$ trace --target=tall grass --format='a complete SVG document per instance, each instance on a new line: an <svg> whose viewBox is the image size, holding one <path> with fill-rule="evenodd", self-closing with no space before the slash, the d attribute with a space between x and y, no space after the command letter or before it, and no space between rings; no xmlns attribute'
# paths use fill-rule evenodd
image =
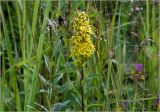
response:
<svg viewBox="0 0 160 112"><path fill-rule="evenodd" d="M160 35L159 31L160 29L160 13L159 2L146 0L147 1L130 2L132 1L85 1L81 0L77 1L65 1L61 0L57 1L52 1L48 0L44 1L25 1L18 0L14 1L0 1L0 8L1 25L0 40L1 49L0 53L1 59L0 78L1 76L0 85L0 111L80 111L82 106L82 98L84 105L84 111L158 111L158 103L155 103L159 96L159 91L160 71L159 67L160 63ZM96 49L94 55L86 61L83 67L83 81L81 78L81 73L77 67L76 68L70 55L69 40L72 35L71 21L76 10L85 11L89 16L94 33L91 37ZM134 70L135 64L143 64L144 73L133 74L138 76L131 75L131 71ZM146 80L141 80L142 76L144 76ZM83 99L82 96L82 88L83 90Z"/></svg>

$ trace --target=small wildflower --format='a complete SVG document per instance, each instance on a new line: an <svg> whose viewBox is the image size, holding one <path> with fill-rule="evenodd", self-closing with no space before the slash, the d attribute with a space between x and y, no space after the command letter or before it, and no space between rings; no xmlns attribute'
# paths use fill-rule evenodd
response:
<svg viewBox="0 0 160 112"><path fill-rule="evenodd" d="M135 7L137 8L134 10L139 11L140 10L139 7Z"/></svg>
<svg viewBox="0 0 160 112"><path fill-rule="evenodd" d="M154 101L153 105L157 107L157 110L160 110L160 97L159 97Z"/></svg>
<svg viewBox="0 0 160 112"><path fill-rule="evenodd" d="M135 64L134 67L135 68L130 71L132 81L133 80L145 80L145 76L143 68L143 65L141 64Z"/></svg>
<svg viewBox="0 0 160 112"><path fill-rule="evenodd" d="M121 107L126 108L128 107L128 102L126 101L122 101L120 104Z"/></svg>
<svg viewBox="0 0 160 112"><path fill-rule="evenodd" d="M89 20L88 15L84 12L76 12L75 16L72 21L72 25L74 33L74 36L71 37L70 42L71 54L72 58L74 58L76 62L76 63L81 64L82 64L84 60L91 57L94 52L95 48L91 40L90 39L90 34L93 34L92 30L89 24Z"/></svg>
<svg viewBox="0 0 160 112"><path fill-rule="evenodd" d="M122 101L121 103L120 101L119 110L121 112L126 111L126 110L128 106L128 102L126 101Z"/></svg>
<svg viewBox="0 0 160 112"><path fill-rule="evenodd" d="M142 10L143 10L143 7L139 8Z"/></svg>
<svg viewBox="0 0 160 112"><path fill-rule="evenodd" d="M135 72L138 73L139 72L143 72L143 65L141 64L135 64L136 70Z"/></svg>

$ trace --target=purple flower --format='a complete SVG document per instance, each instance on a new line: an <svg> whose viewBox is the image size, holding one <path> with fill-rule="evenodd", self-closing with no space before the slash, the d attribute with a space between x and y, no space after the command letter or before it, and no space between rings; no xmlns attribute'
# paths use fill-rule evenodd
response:
<svg viewBox="0 0 160 112"><path fill-rule="evenodd" d="M143 64L135 64L135 71L136 73L141 72L143 72Z"/></svg>
<svg viewBox="0 0 160 112"><path fill-rule="evenodd" d="M134 70L133 68L130 72L131 76L130 78L133 80L145 80L145 73L143 68L143 64L134 64Z"/></svg>
<svg viewBox="0 0 160 112"><path fill-rule="evenodd" d="M127 101L123 101L120 103L121 107L125 108L128 107L128 102Z"/></svg>
<svg viewBox="0 0 160 112"><path fill-rule="evenodd" d="M160 97L156 98L156 99L153 104L154 106L158 106L156 105L160 104Z"/></svg>

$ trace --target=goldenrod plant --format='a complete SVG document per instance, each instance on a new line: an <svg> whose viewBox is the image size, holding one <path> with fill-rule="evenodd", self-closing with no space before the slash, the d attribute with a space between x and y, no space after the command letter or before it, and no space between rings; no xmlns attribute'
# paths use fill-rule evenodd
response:
<svg viewBox="0 0 160 112"><path fill-rule="evenodd" d="M87 14L84 12L77 11L77 13L76 11L74 17L72 21L73 33L74 34L71 38L70 41L71 55L77 65L79 64L83 64L84 61L92 56L95 50L95 47L92 42L90 38L90 35L93 34L92 29L90 25L89 19Z"/></svg>
<svg viewBox="0 0 160 112"><path fill-rule="evenodd" d="M70 41L71 55L73 59L76 66L80 66L81 68L81 77L80 81L81 91L81 108L83 112L84 110L84 97L83 84L82 82L84 78L83 67L84 62L93 55L94 51L95 51L95 47L92 42L90 38L90 35L93 34L92 29L90 25L89 19L87 14L83 11L76 11L74 17L72 21L73 33L74 34L71 38Z"/></svg>
<svg viewBox="0 0 160 112"><path fill-rule="evenodd" d="M147 111L160 111L160 56L160 4L159 0L0 0L0 86L0 112L10 111L27 112L37 111L56 112L64 111L68 112L73 111L112 111L124 111L128 112Z"/></svg>

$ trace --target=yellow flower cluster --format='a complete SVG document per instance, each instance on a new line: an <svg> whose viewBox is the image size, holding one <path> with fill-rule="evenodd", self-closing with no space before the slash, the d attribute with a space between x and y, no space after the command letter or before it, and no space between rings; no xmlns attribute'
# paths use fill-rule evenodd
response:
<svg viewBox="0 0 160 112"><path fill-rule="evenodd" d="M76 63L81 64L82 64L84 60L90 57L91 57L94 52L95 48L91 40L90 39L90 34L93 34L92 30L90 26L88 15L84 12L77 12L76 11L75 16L72 21L72 25L74 34L74 36L72 36L70 40L71 54L72 58L74 58L76 62Z"/></svg>

